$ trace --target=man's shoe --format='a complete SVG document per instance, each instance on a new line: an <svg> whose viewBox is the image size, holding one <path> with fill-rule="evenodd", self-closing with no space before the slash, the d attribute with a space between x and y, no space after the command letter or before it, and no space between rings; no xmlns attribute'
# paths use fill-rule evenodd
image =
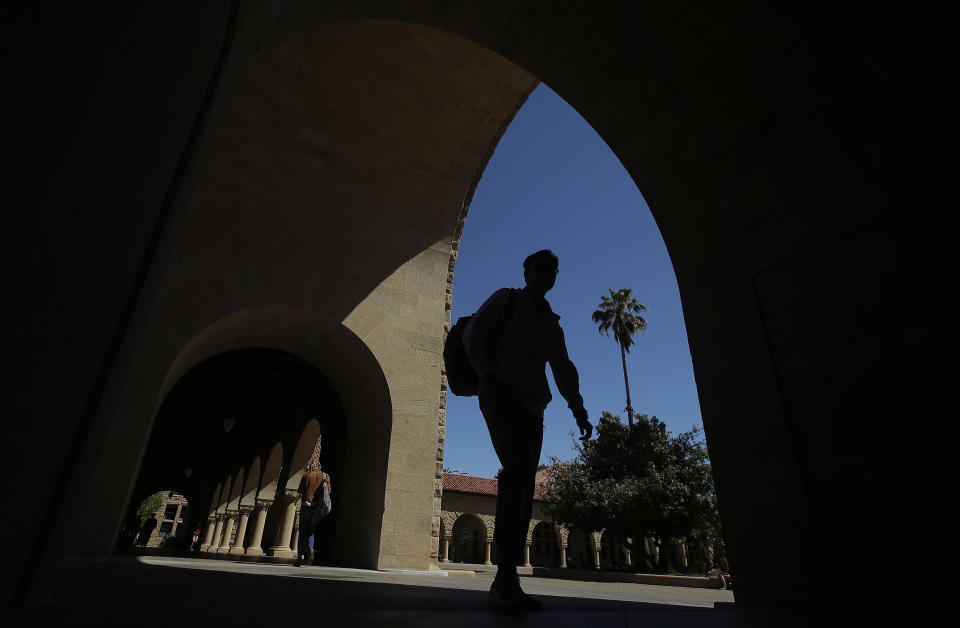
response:
<svg viewBox="0 0 960 628"><path fill-rule="evenodd" d="M510 580L499 582L495 580L491 586L489 600L490 605L504 610L527 611L539 612L544 610L544 606L541 601L528 595L521 589L518 576Z"/></svg>
<svg viewBox="0 0 960 628"><path fill-rule="evenodd" d="M299 556L298 555L293 565L295 567L300 567L302 563L301 562L301 557Z"/></svg>
<svg viewBox="0 0 960 628"><path fill-rule="evenodd" d="M491 586L488 598L489 605L500 610L515 611L521 611L526 610L526 604L522 595L522 591L518 592L511 587L507 587L501 586L495 581Z"/></svg>
<svg viewBox="0 0 960 628"><path fill-rule="evenodd" d="M521 590L520 595L523 602L523 606L524 610L537 612L544 611L544 604L538 599L534 598L522 591Z"/></svg>

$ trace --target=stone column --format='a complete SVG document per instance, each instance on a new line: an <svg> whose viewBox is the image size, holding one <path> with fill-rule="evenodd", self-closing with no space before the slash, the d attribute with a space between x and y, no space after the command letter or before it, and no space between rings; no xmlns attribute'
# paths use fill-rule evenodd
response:
<svg viewBox="0 0 960 628"><path fill-rule="evenodd" d="M567 568L567 547L568 547L566 543L561 543L560 562L560 568Z"/></svg>
<svg viewBox="0 0 960 628"><path fill-rule="evenodd" d="M221 541L223 527L224 513L217 513L214 515L216 520L215 527L211 543L207 550L209 553L216 553Z"/></svg>
<svg viewBox="0 0 960 628"><path fill-rule="evenodd" d="M261 555L264 553L261 547L262 538L265 524L266 516L268 510L272 504L274 500L267 500L257 499L254 506L255 512L255 520L253 534L249 546L245 549L245 554L250 555Z"/></svg>
<svg viewBox="0 0 960 628"><path fill-rule="evenodd" d="M225 515L222 540L216 551L218 553L228 553L230 549L231 538L233 533L234 525L238 512L234 510L228 510Z"/></svg>
<svg viewBox="0 0 960 628"><path fill-rule="evenodd" d="M229 553L234 554L244 554L245 550L243 544L248 524L249 516L253 508L253 506L243 505L239 507L239 521L235 541L230 548Z"/></svg>
<svg viewBox="0 0 960 628"><path fill-rule="evenodd" d="M299 515L300 513L300 506L295 509L294 520L293 536L290 547L291 550L298 554L299 549L300 519Z"/></svg>
<svg viewBox="0 0 960 628"><path fill-rule="evenodd" d="M624 548L625 555L626 565L628 568L632 567L632 559L631 552L630 548L626 547L628 548Z"/></svg>
<svg viewBox="0 0 960 628"><path fill-rule="evenodd" d="M449 548L451 537L446 535L443 540L443 546L442 563L450 563L449 552Z"/></svg>
<svg viewBox="0 0 960 628"><path fill-rule="evenodd" d="M485 560L484 565L492 565L491 557L492 539L485 539Z"/></svg>
<svg viewBox="0 0 960 628"><path fill-rule="evenodd" d="M687 548L686 544L682 544L679 546L680 552L680 559L682 567L685 569L689 567L688 558Z"/></svg>
<svg viewBox="0 0 960 628"><path fill-rule="evenodd" d="M599 543L595 542L593 545L594 551L594 555L595 569L601 569L600 552Z"/></svg>
<svg viewBox="0 0 960 628"><path fill-rule="evenodd" d="M276 557L296 557L296 552L290 549L290 542L293 529L296 510L297 500L299 496L298 492L294 490L288 490L278 496L278 500L283 513L283 518L278 530L274 546L269 550L269 554Z"/></svg>
<svg viewBox="0 0 960 628"><path fill-rule="evenodd" d="M201 553L208 551L213 539L216 520L215 514L207 517L207 523L203 541L200 548Z"/></svg>
<svg viewBox="0 0 960 628"><path fill-rule="evenodd" d="M530 555L531 543L529 540L524 547L524 567L528 568L532 566L530 560Z"/></svg>

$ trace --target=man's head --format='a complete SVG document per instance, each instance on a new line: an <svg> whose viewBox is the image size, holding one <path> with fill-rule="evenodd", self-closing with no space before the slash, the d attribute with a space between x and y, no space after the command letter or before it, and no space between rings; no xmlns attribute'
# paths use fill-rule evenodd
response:
<svg viewBox="0 0 960 628"><path fill-rule="evenodd" d="M536 252L527 257L523 263L524 277L528 291L542 297L553 287L557 276L559 263L558 258L552 251L545 249Z"/></svg>

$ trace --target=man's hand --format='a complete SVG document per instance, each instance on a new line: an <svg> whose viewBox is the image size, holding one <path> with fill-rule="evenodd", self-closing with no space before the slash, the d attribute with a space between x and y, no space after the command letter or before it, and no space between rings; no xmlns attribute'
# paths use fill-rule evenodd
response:
<svg viewBox="0 0 960 628"><path fill-rule="evenodd" d="M583 441L589 440L592 435L593 427L588 419L588 413L584 407L581 407L572 411L577 424L577 425L581 432L580 440Z"/></svg>

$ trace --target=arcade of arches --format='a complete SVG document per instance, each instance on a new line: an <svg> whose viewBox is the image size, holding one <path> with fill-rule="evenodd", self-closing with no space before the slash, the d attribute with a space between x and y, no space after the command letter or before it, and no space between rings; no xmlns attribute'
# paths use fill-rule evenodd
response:
<svg viewBox="0 0 960 628"><path fill-rule="evenodd" d="M157 548L169 543L178 548L187 548L194 520L203 521L200 538L193 550L203 553L255 557L266 555L279 558L293 558L298 544L300 499L295 490L288 489L278 498L276 479L263 486L263 479L279 474L282 445L278 443L271 454L275 464L268 463L261 476L258 458L247 469L247 483L243 482L244 470L218 484L206 515L190 508L186 499L173 491L154 514L158 524L138 543L148 548ZM496 544L494 539L497 481L493 479L445 472L443 478L443 495L441 511L439 561L444 566L455 564L496 565ZM538 475L533 511L527 538L524 566L568 569L629 569L632 565L631 549L606 530L586 532L554 522L543 510L542 473ZM332 560L330 522L324 520L313 545L320 563ZM673 564L682 569L713 562L708 551L695 560L685 545L670 549L676 554ZM310 421L300 440L301 444L308 443L317 435L317 421ZM646 550L653 556L661 550L650 542ZM298 481L302 471L290 477L287 487ZM321 456L322 450L319 440L312 454Z"/></svg>
<svg viewBox="0 0 960 628"><path fill-rule="evenodd" d="M58 568L70 556L106 556L115 551L127 511L152 488L170 488L201 504L231 512L257 508L255 488L283 503L292 478L264 484L268 464L294 470L309 420L339 433L343 458L331 461L341 524L332 532L340 560L355 567L429 569L439 559L445 402L441 356L459 240L475 188L502 133L539 80L578 110L617 155L651 207L676 271L738 606L846 616L873 615L951 598L926 589L949 580L899 579L900 595L889 595L889 543L910 529L939 529L944 495L953 494L952 438L929 436L950 428L952 337L959 314L954 292L958 154L954 38L946 4L832 5L828 13L795 3L321 1L147 3L125 12L107 3L4 3L1 24L5 162L0 232L4 279L0 340L8 450L1 460L6 478L8 502L27 505L1 519L6 539L3 606L55 597ZM202 385L247 362L278 385L231 408ZM208 463L165 458L156 446L178 441L214 448ZM210 411L188 420L191 403L176 407L177 398L199 400ZM591 255L602 256L602 243L583 243Z"/></svg>

